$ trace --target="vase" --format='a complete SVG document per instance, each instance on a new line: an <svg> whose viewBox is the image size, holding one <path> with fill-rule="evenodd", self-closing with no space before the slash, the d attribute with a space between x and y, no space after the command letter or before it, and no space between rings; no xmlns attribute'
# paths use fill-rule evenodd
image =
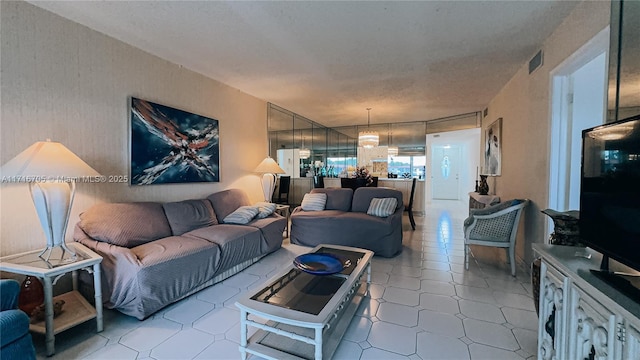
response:
<svg viewBox="0 0 640 360"><path fill-rule="evenodd" d="M480 175L480 181L478 185L478 194L483 195L487 195L489 191L489 186L487 182L487 175Z"/></svg>
<svg viewBox="0 0 640 360"><path fill-rule="evenodd" d="M584 247L580 240L579 229L579 211L575 210L560 212L550 209L540 211L544 214L548 216L553 220L554 226L554 231L550 235L549 240L549 244L558 245ZM532 263L531 279L534 303L536 309L536 313L539 313L539 295L541 264L541 258L536 258Z"/></svg>
<svg viewBox="0 0 640 360"><path fill-rule="evenodd" d="M18 307L23 311L30 317L34 309L44 303L44 291L43 286L39 279L35 276L27 275L21 286L18 301Z"/></svg>

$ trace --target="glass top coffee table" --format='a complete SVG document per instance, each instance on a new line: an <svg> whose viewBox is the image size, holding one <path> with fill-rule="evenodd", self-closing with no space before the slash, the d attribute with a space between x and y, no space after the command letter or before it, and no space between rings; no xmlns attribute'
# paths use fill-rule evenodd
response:
<svg viewBox="0 0 640 360"><path fill-rule="evenodd" d="M250 293L235 303L241 311L241 343L239 349L244 360L248 353L274 359L314 359L331 358L359 305L364 297L368 295L371 273L370 262L374 252L368 250L336 245L319 245L310 252L332 254L338 256L347 264L341 272L329 275L313 275L302 271L292 265L283 273L270 280L265 287ZM247 338L248 325L259 329L251 338ZM248 315L266 320L265 323L250 319Z"/></svg>

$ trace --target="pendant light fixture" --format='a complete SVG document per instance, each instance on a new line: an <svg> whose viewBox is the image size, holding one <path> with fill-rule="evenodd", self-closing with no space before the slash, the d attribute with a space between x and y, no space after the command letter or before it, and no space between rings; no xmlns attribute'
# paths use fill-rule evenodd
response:
<svg viewBox="0 0 640 360"><path fill-rule="evenodd" d="M302 147L299 151L299 158L302 159L308 159L310 156L310 150L304 146L304 137L302 137Z"/></svg>
<svg viewBox="0 0 640 360"><path fill-rule="evenodd" d="M399 151L398 147L396 146L392 146L392 135L391 124L389 124L388 139L388 157L393 157L398 155Z"/></svg>
<svg viewBox="0 0 640 360"><path fill-rule="evenodd" d="M367 131L363 131L359 132L358 141L358 146L366 148L372 148L378 146L379 142L379 136L377 132L369 130L370 124L370 112L371 108L367 108L368 116Z"/></svg>

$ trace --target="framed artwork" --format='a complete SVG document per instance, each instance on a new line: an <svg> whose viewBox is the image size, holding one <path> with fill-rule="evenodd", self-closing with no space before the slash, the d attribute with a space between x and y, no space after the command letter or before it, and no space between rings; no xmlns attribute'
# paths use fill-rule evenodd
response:
<svg viewBox="0 0 640 360"><path fill-rule="evenodd" d="M132 97L131 102L131 139L130 143L131 175L131 185L142 185L176 183L211 182L219 182L219 125L217 120Z"/></svg>
<svg viewBox="0 0 640 360"><path fill-rule="evenodd" d="M502 118L499 118L491 124L485 130L485 139L484 164L482 174L490 176L501 176L501 158L502 136L501 134L502 130Z"/></svg>

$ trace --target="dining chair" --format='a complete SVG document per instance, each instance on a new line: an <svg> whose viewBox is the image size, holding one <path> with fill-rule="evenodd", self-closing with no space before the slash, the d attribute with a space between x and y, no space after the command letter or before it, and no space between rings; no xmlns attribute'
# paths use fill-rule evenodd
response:
<svg viewBox="0 0 640 360"><path fill-rule="evenodd" d="M407 211L412 229L413 230L415 230L416 226L412 209L413 207L414 198L417 180L417 178L413 178L411 192L410 191L410 196L408 202L408 204L405 204L405 211Z"/></svg>
<svg viewBox="0 0 640 360"><path fill-rule="evenodd" d="M278 194L276 200L275 198L275 203L282 204L289 204L290 181L291 177L289 176L280 176L279 179L278 190Z"/></svg>

